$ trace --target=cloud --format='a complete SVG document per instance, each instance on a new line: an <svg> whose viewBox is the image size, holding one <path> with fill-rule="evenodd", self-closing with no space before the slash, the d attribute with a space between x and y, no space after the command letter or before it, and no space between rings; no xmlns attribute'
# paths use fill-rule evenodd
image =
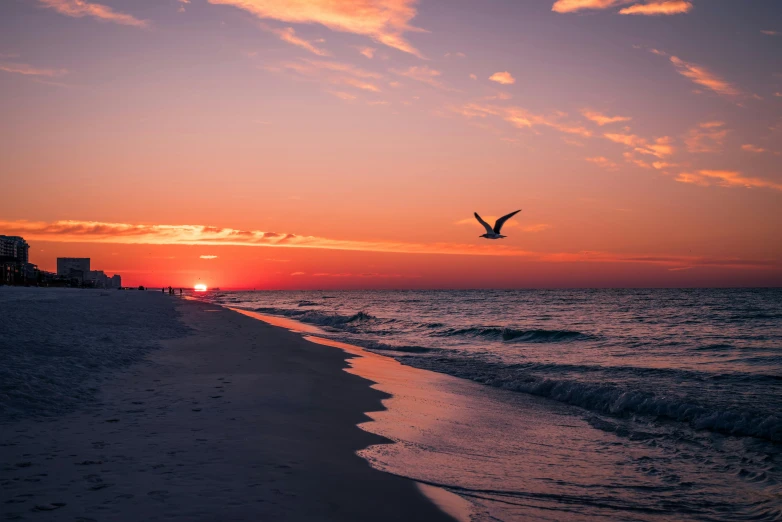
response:
<svg viewBox="0 0 782 522"><path fill-rule="evenodd" d="M48 69L35 67L27 64L20 63L0 62L0 71L17 74L33 76L54 77L63 76L69 72L65 69Z"/></svg>
<svg viewBox="0 0 782 522"><path fill-rule="evenodd" d="M741 147L744 151L756 153L761 153L766 152L766 149L750 144L743 144Z"/></svg>
<svg viewBox="0 0 782 522"><path fill-rule="evenodd" d="M470 79L475 80L477 80L477 75L473 74L471 74L469 75Z"/></svg>
<svg viewBox="0 0 782 522"><path fill-rule="evenodd" d="M776 36L782 34L781 32L770 30L761 30L760 32L765 35L772 36Z"/></svg>
<svg viewBox="0 0 782 522"><path fill-rule="evenodd" d="M600 156L598 157L593 157L585 158L585 161L590 162L594 164L604 168L608 170L618 170L618 165L614 162L604 157Z"/></svg>
<svg viewBox="0 0 782 522"><path fill-rule="evenodd" d="M501 72L496 72L489 77L489 80L505 85L514 84L516 80L509 72L505 71Z"/></svg>
<svg viewBox="0 0 782 522"><path fill-rule="evenodd" d="M633 149L633 151L641 154L654 156L659 158L663 158L672 155L675 149L671 144L672 139L666 136L657 138L651 141L636 135L616 133L605 133L604 137L613 142L622 144Z"/></svg>
<svg viewBox="0 0 782 522"><path fill-rule="evenodd" d="M618 254L607 252L534 252L504 245L497 245L445 243L413 243L386 241L360 241L331 239L277 232L249 231L200 225L145 225L68 220L51 222L9 221L0 220L0 229L8 234L24 236L28 241L45 241L63 243L81 243L163 245L238 246L276 248L301 248L417 254L496 256L522 257L531 261L561 262L642 263L665 265L710 266L753 268L774 267L778 265L777 261L764 259L708 258L689 256ZM530 232L543 230L548 225L529 225L540 230L530 230ZM754 178L741 178L743 185ZM710 171L701 171L701 175L707 177ZM305 275L305 272L294 272L290 275ZM777 186L781 191L782 185Z"/></svg>
<svg viewBox="0 0 782 522"><path fill-rule="evenodd" d="M331 273L322 272L318 273L313 273L312 277L344 278L418 278L421 276L404 276L400 274L388 273L360 273L356 274L352 273Z"/></svg>
<svg viewBox="0 0 782 522"><path fill-rule="evenodd" d="M629 121L632 119L630 117L616 116L611 117L598 112L587 109L580 111L586 118L600 126L613 123Z"/></svg>
<svg viewBox="0 0 782 522"><path fill-rule="evenodd" d="M535 114L523 108L514 106L509 107L476 103L468 103L462 106L450 108L451 110L468 118L485 118L491 116L498 117L517 128L533 128L537 126L546 126L557 130L563 133L589 137L593 134L579 124L567 122L562 119L568 115L559 112L549 116Z"/></svg>
<svg viewBox="0 0 782 522"><path fill-rule="evenodd" d="M319 56L330 56L329 52L316 46L311 42L297 36L294 29L290 27L280 29L267 26L262 24L263 29L276 35L283 41L292 45L297 46Z"/></svg>
<svg viewBox="0 0 782 522"><path fill-rule="evenodd" d="M426 66L412 66L403 71L394 70L393 72L400 75L422 82L439 89L448 90L454 90L442 83L439 79L441 72Z"/></svg>
<svg viewBox="0 0 782 522"><path fill-rule="evenodd" d="M218 256L216 255L201 255L199 258L201 259L210 260L218 258Z"/></svg>
<svg viewBox="0 0 782 522"><path fill-rule="evenodd" d="M375 48L367 47L360 47L359 50L360 54L364 56L369 59L373 58L376 51L376 49Z"/></svg>
<svg viewBox="0 0 782 522"><path fill-rule="evenodd" d="M571 13L586 10L604 10L629 4L635 4L618 11L623 15L670 15L686 13L690 11L693 7L692 2L681 0L654 0L641 3L637 3L637 0L557 0L552 7L552 11L560 13Z"/></svg>
<svg viewBox="0 0 782 522"><path fill-rule="evenodd" d="M700 170L693 173L682 172L677 176L676 181L704 186L709 186L713 184L723 187L766 188L782 191L782 183L778 183L760 178L748 177L737 171L711 170Z"/></svg>
<svg viewBox="0 0 782 522"><path fill-rule="evenodd" d="M59 13L67 16L79 18L86 16L96 18L102 21L107 21L119 24L143 28L149 27L149 22L145 20L141 20L131 15L115 11L111 7L96 3L91 3L85 0L38 0L44 7L53 9Z"/></svg>
<svg viewBox="0 0 782 522"><path fill-rule="evenodd" d="M723 96L734 97L741 95L743 93L739 89L723 79L709 71L704 67L693 63L687 62L675 56L670 56L669 59L676 69L679 74L689 79L694 83Z"/></svg>
<svg viewBox="0 0 782 522"><path fill-rule="evenodd" d="M533 224L531 225L524 226L521 228L524 232L531 233L538 233L553 228L553 226L549 224Z"/></svg>
<svg viewBox="0 0 782 522"><path fill-rule="evenodd" d="M348 101L353 100L357 98L355 95L341 91L327 91L331 94L343 100Z"/></svg>
<svg viewBox="0 0 782 522"><path fill-rule="evenodd" d="M711 121L713 122L700 123L697 127L690 129L684 139L688 151L694 153L716 153L721 152L726 138L730 130L724 128L724 123L719 121Z"/></svg>
<svg viewBox="0 0 782 522"><path fill-rule="evenodd" d="M344 0L340 1L328 0L209 0L210 4L229 5L244 10L261 19L273 19L288 23L311 24L320 24L332 30L366 36L389 47L421 57L421 53L404 38L405 32L422 31L409 24L417 13L415 6L417 0Z"/></svg>
<svg viewBox="0 0 782 522"><path fill-rule="evenodd" d="M299 276L306 275L306 273L304 272L294 272L289 275L294 276Z"/></svg>
<svg viewBox="0 0 782 522"><path fill-rule="evenodd" d="M665 0L661 1L654 1L643 4L636 4L620 10L619 13L625 15L648 15L652 16L661 15L673 15L686 13L693 9L693 5L690 1L676 0Z"/></svg>
<svg viewBox="0 0 782 522"><path fill-rule="evenodd" d="M314 81L322 81L328 84L353 87L362 90L377 92L381 91L377 84L372 81L383 77L381 74L361 69L350 64L331 61L302 59L298 61L287 62L277 66L265 67L269 70L276 71L282 70L293 72L299 76Z"/></svg>
<svg viewBox="0 0 782 522"><path fill-rule="evenodd" d="M552 11L560 13L566 13L577 12L583 10L601 10L624 4L630 3L633 0L557 0L552 7Z"/></svg>
<svg viewBox="0 0 782 522"><path fill-rule="evenodd" d="M678 166L677 164L660 161L655 161L651 163L652 167L658 170L662 170Z"/></svg>
<svg viewBox="0 0 782 522"><path fill-rule="evenodd" d="M517 221L511 220L504 225L504 229L509 228L518 229L527 233L538 233L553 228L553 225L541 223L521 226ZM455 222L456 225L465 225L478 227L480 230L480 225L474 217L470 217ZM486 215L487 216L482 216L485 221L492 223L498 219L498 216Z"/></svg>

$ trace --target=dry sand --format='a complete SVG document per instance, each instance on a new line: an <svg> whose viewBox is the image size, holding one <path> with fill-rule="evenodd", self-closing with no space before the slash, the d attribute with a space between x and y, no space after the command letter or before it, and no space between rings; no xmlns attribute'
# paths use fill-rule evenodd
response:
<svg viewBox="0 0 782 522"><path fill-rule="evenodd" d="M253 520L452 520L421 494L413 481L372 469L355 451L386 440L356 427L369 418L361 412L380 410L385 393L369 388L369 381L343 371L348 355L341 350L308 342L296 334L228 310L203 303L179 300L160 294L139 292L121 299L108 295L103 306L121 306L126 301L146 300L160 307L163 299L179 310L179 320L191 329L191 335L161 342L164 348L150 352L145 359L115 373L99 387L98 399L71 412L44 419L24 419L0 423L0 514L7 520L107 521L178 520L212 521Z"/></svg>

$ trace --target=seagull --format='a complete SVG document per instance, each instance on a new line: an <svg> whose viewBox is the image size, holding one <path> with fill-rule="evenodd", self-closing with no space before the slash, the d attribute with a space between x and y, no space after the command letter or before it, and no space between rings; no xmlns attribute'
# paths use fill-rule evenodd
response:
<svg viewBox="0 0 782 522"><path fill-rule="evenodd" d="M474 213L476 219L486 228L486 233L478 237L489 239L499 239L507 237L500 234L501 229L505 222L516 214L522 210L520 209L497 219L493 228L479 216L477 212Z"/></svg>

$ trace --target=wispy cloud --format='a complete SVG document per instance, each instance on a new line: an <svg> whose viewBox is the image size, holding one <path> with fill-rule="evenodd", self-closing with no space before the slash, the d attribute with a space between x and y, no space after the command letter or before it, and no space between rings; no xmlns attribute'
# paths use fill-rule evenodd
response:
<svg viewBox="0 0 782 522"><path fill-rule="evenodd" d="M765 35L772 36L777 36L781 34L780 32L772 30L761 30L760 32Z"/></svg>
<svg viewBox="0 0 782 522"><path fill-rule="evenodd" d="M526 225L521 225L518 221L510 220L504 225L504 229L506 228L517 229L527 233L538 233L553 228L553 226L549 224L541 223ZM465 225L474 227L478 230L483 230L481 226L474 217L469 217L453 222L457 225ZM490 223L494 223L498 218L500 216L489 215L482 216L484 220Z"/></svg>
<svg viewBox="0 0 782 522"><path fill-rule="evenodd" d="M692 10L693 6L692 2L683 0L652 0L644 2L638 2L638 0L557 0L552 7L552 11L560 13L572 13L587 10L603 10L634 4L619 10L619 14L626 15L645 15L650 16L684 14Z"/></svg>
<svg viewBox="0 0 782 522"><path fill-rule="evenodd" d="M111 8L102 4L89 2L85 0L38 0L41 5L54 10L63 15L79 18L87 16L95 18L102 21L107 21L119 24L143 28L149 27L149 21L139 19L131 15L115 11Z"/></svg>
<svg viewBox="0 0 782 522"><path fill-rule="evenodd" d="M602 10L625 4L631 3L633 0L557 0L552 7L552 11L560 13L570 13L585 10Z"/></svg>
<svg viewBox="0 0 782 522"><path fill-rule="evenodd" d="M632 119L629 117L617 116L608 116L603 114L599 112L588 109L583 109L581 112L587 119L595 123L600 126L603 126L607 124L630 121Z"/></svg>
<svg viewBox="0 0 782 522"><path fill-rule="evenodd" d="M322 82L332 85L347 86L373 92L381 92L380 88L374 80L382 79L383 75L362 69L347 63L319 60L302 59L298 61L286 62L276 66L267 66L266 70L277 71L288 71L309 80Z"/></svg>
<svg viewBox="0 0 782 522"><path fill-rule="evenodd" d="M744 144L740 147L745 151L755 153L763 153L767 151L766 149L750 144Z"/></svg>
<svg viewBox="0 0 782 522"><path fill-rule="evenodd" d="M63 76L69 72L65 69L57 69L41 68L22 63L0 62L0 71L16 74L44 77L54 77Z"/></svg>
<svg viewBox="0 0 782 522"><path fill-rule="evenodd" d="M587 137L593 135L590 131L579 124L566 121L567 114L559 113L549 116L532 113L526 109L515 106L508 107L504 106L476 103L472 102L458 107L452 107L451 110L468 118L486 118L491 116L498 117L517 128L533 128L537 126L544 126L553 128L563 133Z"/></svg>
<svg viewBox="0 0 782 522"><path fill-rule="evenodd" d="M728 97L737 97L743 94L741 90L704 67L690 62L685 61L676 56L670 55L655 49L651 49L653 53L663 56L667 56L679 74L689 79L694 83L711 91L717 94Z"/></svg>
<svg viewBox="0 0 782 522"><path fill-rule="evenodd" d="M724 123L719 121L700 123L697 127L690 129L684 139L688 151L694 153L717 153L722 151L725 139L729 133L728 129L724 128Z"/></svg>
<svg viewBox="0 0 782 522"><path fill-rule="evenodd" d="M198 258L208 260L216 259L219 257L216 255L202 255Z"/></svg>
<svg viewBox="0 0 782 522"><path fill-rule="evenodd" d="M316 55L324 57L331 55L327 50L318 47L311 42L296 35L295 31L292 27L282 28L275 28L262 24L261 26L263 29L276 35L283 41L290 44L304 49Z"/></svg>
<svg viewBox="0 0 782 522"><path fill-rule="evenodd" d="M692 10L693 5L690 1L676 0L665 0L661 1L653 1L641 4L637 4L621 9L619 13L625 15L645 15L650 16L669 15L682 14L687 13Z"/></svg>
<svg viewBox="0 0 782 522"><path fill-rule="evenodd" d="M717 170L701 170L694 172L685 172L681 173L677 176L676 181L704 186L717 185L723 187L766 188L782 191L782 183L776 183L772 181L755 177L748 177L737 171Z"/></svg>
<svg viewBox="0 0 782 522"><path fill-rule="evenodd" d="M622 144L633 149L633 151L644 155L651 155L659 158L663 158L672 155L674 151L671 138L666 136L657 138L650 140L632 134L610 133L605 133L604 137L613 142Z"/></svg>
<svg viewBox="0 0 782 522"><path fill-rule="evenodd" d="M583 251L573 252L531 252L509 246L442 243L429 244L380 241L358 241L331 239L276 232L248 231L199 225L147 225L78 221L37 222L0 220L0 228L7 233L24 236L27 240L75 243L229 246L330 249L335 250L422 254L494 256L522 257L533 261L572 262L644 263L666 265L741 267L763 267L776 266L776 261L729 258L707 258L691 256L677 256L638 254L616 254L608 252ZM294 272L290 275L307 275L303 272ZM542 227L545 225L531 225L531 227Z"/></svg>
<svg viewBox="0 0 782 522"><path fill-rule="evenodd" d="M422 31L410 24L417 13L415 6L417 0L344 0L340 1L328 0L209 0L210 4L230 5L246 11L261 19L272 19L290 23L310 24L315 23L325 26L332 30L366 36L389 47L421 57L421 53L403 37L406 32Z"/></svg>
<svg viewBox="0 0 782 522"><path fill-rule="evenodd" d="M454 90L446 85L439 79L442 73L439 71L424 65L425 66L412 66L405 70L393 70L392 72L427 84L433 87L444 90Z"/></svg>
<svg viewBox="0 0 782 522"><path fill-rule="evenodd" d="M358 97L357 96L352 94L341 91L327 91L331 94L341 99L347 101L354 100Z"/></svg>
<svg viewBox="0 0 782 522"><path fill-rule="evenodd" d="M507 70L502 72L496 72L489 77L489 80L505 85L514 84L516 80Z"/></svg>
<svg viewBox="0 0 782 522"><path fill-rule="evenodd" d="M358 49L360 54L361 54L367 58L372 59L376 53L376 49L371 47L361 47L359 48Z"/></svg>
<svg viewBox="0 0 782 522"><path fill-rule="evenodd" d="M614 162L602 156L597 157L591 157L585 158L585 161L592 163L608 170L618 170L618 165Z"/></svg>

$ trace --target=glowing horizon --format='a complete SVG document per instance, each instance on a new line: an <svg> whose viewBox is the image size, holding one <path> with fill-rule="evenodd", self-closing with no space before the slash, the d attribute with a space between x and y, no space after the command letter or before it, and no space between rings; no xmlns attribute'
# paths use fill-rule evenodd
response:
<svg viewBox="0 0 782 522"><path fill-rule="evenodd" d="M0 6L0 107L7 116L2 131L4 200L0 213L0 234L23 235L31 245L31 261L50 271L59 255L90 255L129 284L190 286L201 277L219 287L329 288L433 287L782 285L782 243L777 238L782 212L782 75L778 60L782 7L761 3L749 14L727 0L544 0L457 5L437 0L198 0L163 3L147 0L21 0ZM507 225L505 240L484 241L472 211L491 218L522 207L523 211ZM46 33L62 45L52 46L29 35ZM719 35L740 34L742 47Z"/></svg>

